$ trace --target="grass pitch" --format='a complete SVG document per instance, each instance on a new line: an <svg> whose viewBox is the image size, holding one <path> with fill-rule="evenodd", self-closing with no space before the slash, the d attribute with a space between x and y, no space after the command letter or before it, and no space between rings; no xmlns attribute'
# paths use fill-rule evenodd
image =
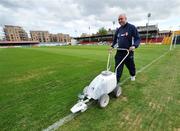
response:
<svg viewBox="0 0 180 131"><path fill-rule="evenodd" d="M65 47L44 47L22 48L0 49L0 130L42 130L70 113L70 108L77 102L77 94L81 92L84 87L88 85L93 78L106 68L107 54L108 46L67 46ZM112 98L106 109L99 109L96 103L91 108L60 128L59 130L114 130L179 130L180 118L179 104L180 94L179 90L180 84L180 48L178 45L177 48L155 63L144 71L137 75L137 79L136 82L127 81L122 87L123 93L119 99ZM160 45L150 46L142 46L136 50L135 59L137 71L167 51L169 47ZM122 80L129 76L127 69L124 69Z"/></svg>

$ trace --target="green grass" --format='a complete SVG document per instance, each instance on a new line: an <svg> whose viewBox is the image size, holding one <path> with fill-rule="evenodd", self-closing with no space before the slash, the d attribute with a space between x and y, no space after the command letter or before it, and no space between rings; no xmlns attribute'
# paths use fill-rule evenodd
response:
<svg viewBox="0 0 180 131"><path fill-rule="evenodd" d="M50 125L70 113L69 109L74 105L77 99L77 94L97 75L106 68L107 52L108 46L68 46L66 47L45 47L23 48L0 49L0 130L41 130L48 127ZM96 102L91 108L60 128L60 130L133 130L174 130L180 128L179 105L180 69L180 61L177 60L180 56L180 48L178 45L175 50L169 53L149 68L141 73L137 77L137 81L133 83L128 81L123 86L123 95L118 99L112 98L107 108L103 109L99 109ZM162 46L158 45L154 46L148 45L150 46L142 46L136 50L135 58L137 71L168 50L168 46ZM129 76L127 69L125 69L123 75L122 80Z"/></svg>

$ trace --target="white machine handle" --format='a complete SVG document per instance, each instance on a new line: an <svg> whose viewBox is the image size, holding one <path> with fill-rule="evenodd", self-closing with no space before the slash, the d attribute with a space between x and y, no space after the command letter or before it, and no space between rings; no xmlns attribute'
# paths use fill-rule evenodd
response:
<svg viewBox="0 0 180 131"><path fill-rule="evenodd" d="M117 70L124 60L126 59L129 54L129 50L124 48L117 48L115 49L120 50L127 51L127 54L126 55L118 65L115 70L115 73L117 73ZM107 71L109 71L111 67L110 61L111 55L112 52L109 52L108 56L107 67Z"/></svg>
<svg viewBox="0 0 180 131"><path fill-rule="evenodd" d="M121 61L118 65L115 70L116 75L117 74L117 70L119 67L127 57L129 54L129 50L124 48L117 48L117 50L120 50L127 51L127 54L126 55Z"/></svg>
<svg viewBox="0 0 180 131"><path fill-rule="evenodd" d="M108 56L107 67L107 71L109 71L111 67L110 60L111 56L111 52L109 52Z"/></svg>

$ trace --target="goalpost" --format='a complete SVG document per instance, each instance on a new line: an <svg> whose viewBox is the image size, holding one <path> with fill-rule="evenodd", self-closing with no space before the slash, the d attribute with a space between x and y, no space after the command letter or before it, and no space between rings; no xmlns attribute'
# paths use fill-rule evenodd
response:
<svg viewBox="0 0 180 131"><path fill-rule="evenodd" d="M174 42L174 48L175 48L177 43L177 39L178 35L176 34Z"/></svg>
<svg viewBox="0 0 180 131"><path fill-rule="evenodd" d="M172 40L171 38L170 48L168 49L172 50L172 48L176 48L176 45L178 41L179 43L180 30L175 31L175 29L172 34ZM180 27L180 26L179 25L179 27Z"/></svg>
<svg viewBox="0 0 180 131"><path fill-rule="evenodd" d="M171 42L170 46L170 50L172 50L172 48L174 37L175 31L173 31Z"/></svg>

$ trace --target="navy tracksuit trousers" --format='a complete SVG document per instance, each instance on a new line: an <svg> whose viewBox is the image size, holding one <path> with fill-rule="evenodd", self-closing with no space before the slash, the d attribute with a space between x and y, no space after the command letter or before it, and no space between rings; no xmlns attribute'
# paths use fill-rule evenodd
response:
<svg viewBox="0 0 180 131"><path fill-rule="evenodd" d="M134 60L134 53L132 50L124 61L119 67L117 70L116 79L117 77L117 82L119 83L123 70L124 64L125 64L128 69L131 76L135 76L136 74L136 70ZM115 57L115 70L118 65L126 55L128 53L125 51L117 50Z"/></svg>

